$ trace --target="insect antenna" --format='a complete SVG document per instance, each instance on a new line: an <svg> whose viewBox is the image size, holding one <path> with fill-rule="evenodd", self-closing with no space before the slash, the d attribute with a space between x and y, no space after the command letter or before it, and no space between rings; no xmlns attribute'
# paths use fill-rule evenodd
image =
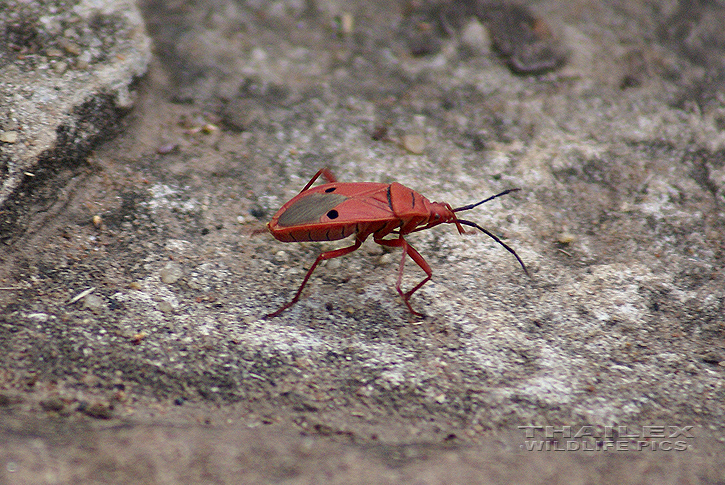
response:
<svg viewBox="0 0 725 485"><path fill-rule="evenodd" d="M453 212L466 211L474 208L484 203L496 198L507 194L513 192L521 190L520 188L511 188L513 189L508 189L502 192L487 198L479 202L460 207L458 208L452 209Z"/></svg>
<svg viewBox="0 0 725 485"><path fill-rule="evenodd" d="M530 277L530 275L525 265L521 259L514 250L502 241L496 236L487 230L475 223L470 221L458 219L457 222L463 225L469 226L478 229L490 237L495 241L502 246L515 257L520 264L526 275ZM509 192L513 190L519 190L517 189L510 189L507 191L502 193L485 200L482 202L473 205L474 207L479 204L498 196Z"/></svg>

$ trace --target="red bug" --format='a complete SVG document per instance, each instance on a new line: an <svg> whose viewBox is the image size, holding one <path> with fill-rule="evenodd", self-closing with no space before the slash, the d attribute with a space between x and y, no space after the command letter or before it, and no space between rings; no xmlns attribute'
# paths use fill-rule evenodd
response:
<svg viewBox="0 0 725 485"><path fill-rule="evenodd" d="M308 271L292 300L276 311L265 316L269 318L277 316L297 302L310 276L321 261L339 257L357 250L371 234L377 244L389 247L401 247L403 252L399 267L396 288L411 313L417 316L424 316L412 309L409 301L411 296L432 277L431 268L419 253L403 237L408 234L428 229L443 223L455 224L459 233L464 234L463 224L478 229L496 241L515 257L527 275L529 274L523 262L515 251L490 232L473 222L456 218L455 213L469 210L493 199L520 189L509 189L476 203L453 209L448 203L432 202L420 194L398 183L389 184L368 182L348 183L339 183L328 169L324 168L316 173L299 194L283 205L268 224L268 229L275 238L283 242L328 241L339 240L354 234L356 238L351 246L321 253ZM401 291L401 285L406 254L428 275L414 287L406 292ZM329 183L310 188L321 174ZM384 239L388 234L398 235L393 239Z"/></svg>

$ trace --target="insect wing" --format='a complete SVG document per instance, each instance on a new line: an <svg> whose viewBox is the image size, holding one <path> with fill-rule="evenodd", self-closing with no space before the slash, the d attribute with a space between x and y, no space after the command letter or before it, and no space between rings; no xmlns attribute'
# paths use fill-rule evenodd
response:
<svg viewBox="0 0 725 485"><path fill-rule="evenodd" d="M336 208L338 215L334 222L345 223L361 223L377 221L387 221L394 217L389 201L388 184L374 183L338 183L319 187L327 193L342 195L349 198Z"/></svg>
<svg viewBox="0 0 725 485"><path fill-rule="evenodd" d="M314 193L306 193L283 211L280 212L276 220L277 224L281 227L291 227L319 223L324 215L348 199L349 198L341 194L312 192Z"/></svg>
<svg viewBox="0 0 725 485"><path fill-rule="evenodd" d="M389 221L393 216L388 200L388 184L372 183L333 183L318 186L303 192L285 204L273 218L269 225L269 229L276 238L282 241L316 241L341 239L359 231L363 225L376 221Z"/></svg>

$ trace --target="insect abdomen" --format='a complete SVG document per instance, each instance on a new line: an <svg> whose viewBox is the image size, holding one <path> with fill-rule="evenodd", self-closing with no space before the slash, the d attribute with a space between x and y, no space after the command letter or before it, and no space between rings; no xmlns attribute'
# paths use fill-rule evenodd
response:
<svg viewBox="0 0 725 485"><path fill-rule="evenodd" d="M299 227L292 229L272 231L273 236L278 240L282 242L301 242L324 241L331 241L343 239L357 232L358 232L359 224L329 225L322 227Z"/></svg>

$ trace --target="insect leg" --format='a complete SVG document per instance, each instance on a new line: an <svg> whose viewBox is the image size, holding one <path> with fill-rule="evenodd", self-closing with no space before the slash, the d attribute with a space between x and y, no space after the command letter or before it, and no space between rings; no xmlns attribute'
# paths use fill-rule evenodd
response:
<svg viewBox="0 0 725 485"><path fill-rule="evenodd" d="M375 242L384 246L393 247L403 247L403 252L399 268L396 286L397 291L403 299L410 312L416 316L423 317L424 315L414 310L409 302L410 297L432 277L432 270L428 264L418 252L401 236L397 239L388 240L382 239L375 239ZM413 261L421 267L427 276L412 289L404 293L401 288L404 266L406 255L410 256Z"/></svg>
<svg viewBox="0 0 725 485"><path fill-rule="evenodd" d="M334 175L327 168L323 168L318 171L306 185L300 193L306 191L319 177L321 174L329 183L333 183L337 181Z"/></svg>
<svg viewBox="0 0 725 485"><path fill-rule="evenodd" d="M336 258L350 253L358 249L364 240L359 238L359 235L352 246L324 252L319 255L307 273L292 300L273 313L268 314L263 317L265 319L276 317L284 311L296 303L299 299L304 287L317 266L321 261Z"/></svg>

